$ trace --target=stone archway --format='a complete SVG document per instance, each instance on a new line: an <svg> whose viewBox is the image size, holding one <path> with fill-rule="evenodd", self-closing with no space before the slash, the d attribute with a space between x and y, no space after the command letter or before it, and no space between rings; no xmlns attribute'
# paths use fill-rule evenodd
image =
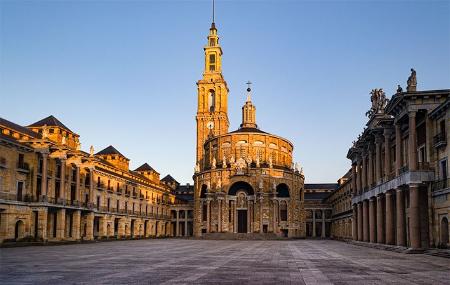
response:
<svg viewBox="0 0 450 285"><path fill-rule="evenodd" d="M441 220L440 227L440 240L441 246L442 246L446 247L449 242L449 228L448 219L447 217L443 217Z"/></svg>
<svg viewBox="0 0 450 285"><path fill-rule="evenodd" d="M22 220L18 220L15 225L15 239L16 241L25 237L25 226L23 221Z"/></svg>
<svg viewBox="0 0 450 285"><path fill-rule="evenodd" d="M251 228L253 216L252 214L253 210L253 200L249 197L254 195L254 191L252 186L248 183L243 181L239 181L232 184L228 191L228 195L231 199L232 203L232 207L230 224L229 229L233 228L233 232L240 233L247 233L251 232Z"/></svg>

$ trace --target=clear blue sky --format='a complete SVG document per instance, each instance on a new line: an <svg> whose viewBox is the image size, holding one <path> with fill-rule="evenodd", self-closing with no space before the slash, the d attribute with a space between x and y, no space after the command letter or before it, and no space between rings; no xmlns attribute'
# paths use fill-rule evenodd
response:
<svg viewBox="0 0 450 285"><path fill-rule="evenodd" d="M133 169L146 161L163 175L170 173L180 182L190 182L195 160L195 143L196 81L201 78L203 65L203 50L211 20L211 1L154 2L148 1L4 1L0 2L0 116L19 124L26 125L52 114L81 136L82 148L87 151L92 143L97 151L111 144L129 158ZM261 129L287 138L295 144L294 157L304 168L307 182L334 182L348 170L350 163L346 158L347 150L366 122L364 114L370 107L369 91L373 88L384 88L390 98L399 83L404 86L411 67L417 69L418 89L433 89L450 88L450 1L222 1L216 1L216 21L223 50L223 72L229 86L229 114L232 131L240 125L241 107L245 99L245 81L253 81L253 100L257 108L257 121Z"/></svg>

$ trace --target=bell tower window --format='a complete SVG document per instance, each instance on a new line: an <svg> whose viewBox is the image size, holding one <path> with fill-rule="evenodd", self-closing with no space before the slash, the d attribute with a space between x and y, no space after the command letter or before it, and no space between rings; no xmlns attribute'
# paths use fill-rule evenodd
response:
<svg viewBox="0 0 450 285"><path fill-rule="evenodd" d="M215 110L215 92L214 90L210 90L208 96L208 104L209 110L210 112L214 112Z"/></svg>
<svg viewBox="0 0 450 285"><path fill-rule="evenodd" d="M215 54L210 54L209 57L209 69L210 71L214 71L216 70L215 65L216 65L216 61Z"/></svg>

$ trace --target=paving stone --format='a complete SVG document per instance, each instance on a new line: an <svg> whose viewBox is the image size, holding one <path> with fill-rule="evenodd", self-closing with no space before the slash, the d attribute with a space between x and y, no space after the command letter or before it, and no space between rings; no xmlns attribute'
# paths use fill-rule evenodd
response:
<svg viewBox="0 0 450 285"><path fill-rule="evenodd" d="M422 254L412 255L363 247L336 241L324 240L290 240L286 241L268 240L247 241L237 240L218 240L167 239L163 240L142 240L84 244L0 249L0 283L5 284L167 284L341 284L450 284L450 261L445 258Z"/></svg>

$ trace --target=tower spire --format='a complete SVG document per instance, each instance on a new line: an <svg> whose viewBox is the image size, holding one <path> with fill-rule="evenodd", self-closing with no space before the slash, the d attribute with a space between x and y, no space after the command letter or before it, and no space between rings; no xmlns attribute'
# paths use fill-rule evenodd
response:
<svg viewBox="0 0 450 285"><path fill-rule="evenodd" d="M215 22L215 0L211 1L213 2L212 5L212 24L216 23Z"/></svg>

